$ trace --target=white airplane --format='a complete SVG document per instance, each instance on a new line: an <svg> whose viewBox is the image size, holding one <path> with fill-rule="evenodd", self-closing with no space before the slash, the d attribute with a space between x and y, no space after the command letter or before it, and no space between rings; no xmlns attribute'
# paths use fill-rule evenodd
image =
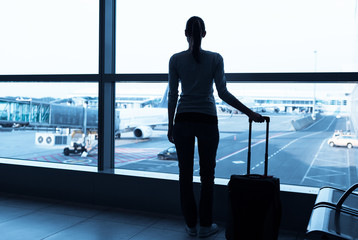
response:
<svg viewBox="0 0 358 240"><path fill-rule="evenodd" d="M167 111L168 89L167 87L161 101L158 106L154 107L142 108L132 108L116 109L115 114L115 134L117 138L120 138L121 133L133 131L134 136L138 138L149 138L152 134L154 127L160 125L166 125L168 122Z"/></svg>

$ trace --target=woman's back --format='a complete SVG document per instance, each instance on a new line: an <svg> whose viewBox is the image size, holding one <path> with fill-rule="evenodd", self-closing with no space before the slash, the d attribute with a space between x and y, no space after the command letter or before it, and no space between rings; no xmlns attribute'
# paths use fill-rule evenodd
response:
<svg viewBox="0 0 358 240"><path fill-rule="evenodd" d="M177 113L186 112L195 112L204 113L210 115L216 115L216 110L215 99L213 95L213 81L215 77L223 64L222 58L218 53L202 50L200 50L200 64L195 60L191 52L187 50L173 55L169 63L170 75L169 79L170 83L170 93L177 91L177 84L180 80L182 91L178 106Z"/></svg>

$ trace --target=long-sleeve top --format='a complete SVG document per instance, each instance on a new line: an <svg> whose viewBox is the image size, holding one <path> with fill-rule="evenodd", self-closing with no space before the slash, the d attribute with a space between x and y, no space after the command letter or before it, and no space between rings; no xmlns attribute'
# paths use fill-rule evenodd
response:
<svg viewBox="0 0 358 240"><path fill-rule="evenodd" d="M197 63L189 50L177 53L172 56L169 63L169 92L168 107L171 107L175 109L178 99L178 92L179 80L181 83L181 92L179 101L177 107L177 113L194 112L217 116L215 99L213 95L213 83L215 83L218 94L221 99L230 105L237 108L242 111L247 112L247 108L240 103L227 89L225 76L223 59L221 55L217 53L203 50L200 50L200 63Z"/></svg>

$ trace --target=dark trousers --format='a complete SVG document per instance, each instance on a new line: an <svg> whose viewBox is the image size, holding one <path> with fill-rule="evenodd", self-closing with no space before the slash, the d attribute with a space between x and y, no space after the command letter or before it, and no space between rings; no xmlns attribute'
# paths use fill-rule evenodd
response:
<svg viewBox="0 0 358 240"><path fill-rule="evenodd" d="M201 187L199 210L200 226L211 226L212 222L213 197L214 179L217 149L219 141L219 133L217 124L213 124L190 122L178 122L174 124L173 135L177 152L179 164L179 175L181 206L185 221L188 227L194 227L197 223L197 207L193 190L193 168L194 158L195 136L197 139L199 156Z"/></svg>

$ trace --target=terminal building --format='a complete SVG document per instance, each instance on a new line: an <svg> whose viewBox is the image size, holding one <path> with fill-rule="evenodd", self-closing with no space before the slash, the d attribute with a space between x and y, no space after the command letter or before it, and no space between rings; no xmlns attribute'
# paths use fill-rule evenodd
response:
<svg viewBox="0 0 358 240"><path fill-rule="evenodd" d="M52 99L46 102L46 99L26 99L19 97L9 97L7 98L0 98L0 126L5 127L30 126L54 126L53 122L56 115L56 106L62 106L61 111L71 111L71 109L85 107L91 109L98 109L98 98L94 97L76 97L69 99ZM253 109L259 112L292 113L303 114L316 112L329 115L335 114L338 115L347 115L351 116L351 112L353 108L352 101L352 96L346 96L344 95L339 98L329 98L312 100L314 98L300 97L291 98L289 97L252 97L254 104ZM147 107L155 107L160 101L160 97L135 97L117 97L115 105L116 109L129 108L137 109ZM227 110L222 109L223 113ZM78 124L72 127L78 127ZM224 101L220 103L226 104ZM80 115L84 113L77 113Z"/></svg>

